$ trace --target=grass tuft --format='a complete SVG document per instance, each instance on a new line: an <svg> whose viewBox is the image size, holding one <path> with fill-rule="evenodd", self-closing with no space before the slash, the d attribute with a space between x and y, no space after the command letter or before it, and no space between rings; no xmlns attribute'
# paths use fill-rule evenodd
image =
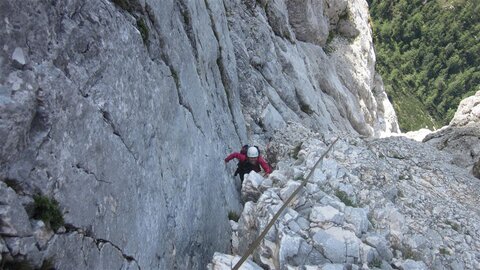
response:
<svg viewBox="0 0 480 270"><path fill-rule="evenodd" d="M307 104L301 102L300 107L301 111L302 111L307 114L310 115L312 115L314 112L311 107Z"/></svg>
<svg viewBox="0 0 480 270"><path fill-rule="evenodd" d="M445 248L444 249L443 247L439 249L440 254L445 255L451 255L449 251Z"/></svg>
<svg viewBox="0 0 480 270"><path fill-rule="evenodd" d="M142 18L138 19L137 20L137 27L141 34L142 38L143 41L145 45L146 45L148 41L149 31L149 30L145 22Z"/></svg>
<svg viewBox="0 0 480 270"><path fill-rule="evenodd" d="M229 211L228 214L228 219L230 220L234 220L232 221L238 222L239 218L239 216L236 212L232 211Z"/></svg>
<svg viewBox="0 0 480 270"><path fill-rule="evenodd" d="M33 218L42 220L48 227L49 225L51 229L56 230L64 225L64 220L57 201L46 196L38 195L34 195L34 203Z"/></svg>
<svg viewBox="0 0 480 270"><path fill-rule="evenodd" d="M349 198L347 193L343 191L339 190L336 190L335 192L335 196L337 196L340 200L341 201L347 206L355 207L355 203Z"/></svg>
<svg viewBox="0 0 480 270"><path fill-rule="evenodd" d="M303 144L303 142L301 142L295 146L291 151L291 155L294 159L298 159L298 154L300 151Z"/></svg>
<svg viewBox="0 0 480 270"><path fill-rule="evenodd" d="M368 264L369 267L372 268L381 268L382 264L382 260L381 260L377 258L374 259L369 263Z"/></svg>

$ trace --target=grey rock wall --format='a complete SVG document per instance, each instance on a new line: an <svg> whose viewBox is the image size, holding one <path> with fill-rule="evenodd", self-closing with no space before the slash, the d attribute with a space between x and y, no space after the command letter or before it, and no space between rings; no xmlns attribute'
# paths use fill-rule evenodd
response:
<svg viewBox="0 0 480 270"><path fill-rule="evenodd" d="M7 0L0 3L2 22L0 27L0 162L1 194L9 194L0 209L0 253L4 261L25 261L39 268L47 259L60 269L108 269L124 267L130 269L202 269L216 251L227 252L231 234L226 212L240 209L238 194L231 176L234 165L225 167L222 160L227 153L237 149L242 143L265 142L275 130L283 128L290 121L301 123L319 132L344 132L371 136L398 131L393 111L386 104L387 99L375 79L373 50L365 1L344 2L312 1L303 6L292 5L295 1L186 0L168 1L141 0L91 1L19 1ZM57 199L65 220L65 226L55 231L34 219L28 209L32 207L34 193ZM301 15L297 7L309 12L308 23L304 27L297 19ZM312 39L302 38L301 33L313 33Z"/></svg>
<svg viewBox="0 0 480 270"><path fill-rule="evenodd" d="M188 30L179 11L180 3L153 3L141 5L140 10L129 12L108 1L70 1L28 2L7 1L2 4L2 16L8 24L2 28L2 117L1 132L7 140L2 142L1 165L2 179L11 179L24 189L25 196L40 192L58 199L70 233L55 235L42 253L45 258L53 257L63 269L110 269L129 261L124 258L133 258L137 265L145 268L200 268L214 249L228 249L228 233L227 210L238 208L235 191L225 167L218 165L230 146L239 145L246 137L234 81L229 74L222 75L219 68L222 53L212 27L202 27L212 23L204 1L188 8L202 11L192 16L197 22L196 37L203 46L201 54L196 55L189 44ZM144 44L133 14L146 21L154 40ZM104 240L111 244L92 255L82 254L81 250L89 249ZM19 66L18 51L23 51L26 64ZM162 50L148 48L159 42ZM233 85L226 90L224 82Z"/></svg>
<svg viewBox="0 0 480 270"><path fill-rule="evenodd" d="M478 178L478 165L480 161L480 90L476 94L462 100L454 116L449 125L442 128L425 136L423 141L433 145L438 149L449 153L453 155L452 163L468 169Z"/></svg>
<svg viewBox="0 0 480 270"><path fill-rule="evenodd" d="M379 83L374 69L375 59L370 27L368 21L368 7L365 1L340 2L336 1L277 1L232 1L226 6L228 21L237 61L241 100L249 134L265 132L268 138L271 134L271 126L284 128L286 121L299 122L316 130L324 132L337 132L358 133L369 136L380 136L384 134L399 131L394 111L385 94L382 83ZM355 35L346 33L338 27L343 20L355 30Z"/></svg>

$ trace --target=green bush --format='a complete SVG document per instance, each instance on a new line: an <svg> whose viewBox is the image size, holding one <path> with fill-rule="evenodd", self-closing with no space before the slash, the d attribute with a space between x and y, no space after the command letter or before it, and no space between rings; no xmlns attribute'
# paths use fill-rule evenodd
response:
<svg viewBox="0 0 480 270"><path fill-rule="evenodd" d="M339 190L336 190L335 192L335 196L337 196L340 200L341 201L347 206L355 207L355 203L349 198L347 193L343 191Z"/></svg>
<svg viewBox="0 0 480 270"><path fill-rule="evenodd" d="M48 227L49 225L51 229L56 230L64 225L64 220L57 201L46 196L38 195L34 195L34 201L33 218L42 220Z"/></svg>
<svg viewBox="0 0 480 270"><path fill-rule="evenodd" d="M381 268L382 264L382 260L381 260L377 258L374 259L367 265L371 268Z"/></svg>
<svg viewBox="0 0 480 270"><path fill-rule="evenodd" d="M310 115L312 115L314 112L308 104L301 102L300 103L300 107L301 111L302 111L307 114Z"/></svg>
<svg viewBox="0 0 480 270"><path fill-rule="evenodd" d="M445 248L444 249L443 247L439 249L440 254L445 255L451 255L449 251Z"/></svg>
<svg viewBox="0 0 480 270"><path fill-rule="evenodd" d="M113 4L114 3L122 9L126 11L131 12L133 9L132 5L130 4L128 0L112 0Z"/></svg>
<svg viewBox="0 0 480 270"><path fill-rule="evenodd" d="M149 30L145 22L142 18L141 18L137 20L137 27L141 34L144 44L147 44L149 34Z"/></svg>
<svg viewBox="0 0 480 270"><path fill-rule="evenodd" d="M234 220L232 221L238 222L239 218L239 216L236 212L232 211L229 211L228 214L228 219L230 220Z"/></svg>

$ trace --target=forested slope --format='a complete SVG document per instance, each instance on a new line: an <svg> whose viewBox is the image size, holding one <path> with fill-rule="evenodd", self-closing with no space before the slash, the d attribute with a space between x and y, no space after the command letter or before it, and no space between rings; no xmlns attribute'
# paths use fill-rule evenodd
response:
<svg viewBox="0 0 480 270"><path fill-rule="evenodd" d="M426 126L431 127L439 127L448 123L453 116L460 101L464 98L473 94L480 89L480 0L469 0L447 1L443 0L385 1L369 0L374 32L374 40L377 58L377 70L382 75L389 98L393 101L402 131L415 130Z"/></svg>

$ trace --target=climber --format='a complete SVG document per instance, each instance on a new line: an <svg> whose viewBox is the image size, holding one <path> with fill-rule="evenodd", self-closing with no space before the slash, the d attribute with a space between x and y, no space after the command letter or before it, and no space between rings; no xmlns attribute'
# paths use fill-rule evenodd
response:
<svg viewBox="0 0 480 270"><path fill-rule="evenodd" d="M225 159L225 163L227 163L234 158L238 159L238 166L235 172L235 176L239 173L242 183L244 179L244 175L254 170L256 172L261 172L262 167L265 173L265 177L271 173L271 169L268 164L259 153L259 150L257 146L248 147L248 145L243 145L241 152L235 152L229 155Z"/></svg>

